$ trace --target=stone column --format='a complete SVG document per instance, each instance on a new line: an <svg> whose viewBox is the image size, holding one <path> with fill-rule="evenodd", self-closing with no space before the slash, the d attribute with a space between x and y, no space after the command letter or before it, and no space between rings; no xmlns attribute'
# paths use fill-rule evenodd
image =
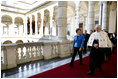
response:
<svg viewBox="0 0 118 79"><path fill-rule="evenodd" d="M58 4L58 39L64 41L62 40L66 40L67 39L66 35L67 29L67 2L65 1L59 1Z"/></svg>
<svg viewBox="0 0 118 79"><path fill-rule="evenodd" d="M12 17L13 26L11 27L13 32L12 32L13 34L10 35L15 35L15 32L14 29L15 29L15 17ZM11 33L9 32L9 33ZM9 28L9 27L8 27ZM10 31L10 30L9 30Z"/></svg>
<svg viewBox="0 0 118 79"><path fill-rule="evenodd" d="M88 10L88 33L90 33L90 30L94 30L95 23L94 18L94 2L93 1L89 1L88 4L89 9Z"/></svg>
<svg viewBox="0 0 118 79"><path fill-rule="evenodd" d="M37 35L38 34L37 29L37 12L35 15L35 35Z"/></svg>
<svg viewBox="0 0 118 79"><path fill-rule="evenodd" d="M59 53L59 57L66 57L70 55L70 41L68 41L66 36L67 30L67 1L58 1L58 37L59 43L58 47L59 51L58 49Z"/></svg>
<svg viewBox="0 0 118 79"><path fill-rule="evenodd" d="M5 24L7 25L7 34L5 35L9 36L9 24Z"/></svg>
<svg viewBox="0 0 118 79"><path fill-rule="evenodd" d="M99 25L102 25L102 7L103 9L102 1L100 1L99 4L100 8L99 15Z"/></svg>
<svg viewBox="0 0 118 79"><path fill-rule="evenodd" d="M103 11L102 15L103 13L102 20L102 30L108 30L107 27L107 13L108 15L107 10L107 1L103 1Z"/></svg>
<svg viewBox="0 0 118 79"><path fill-rule="evenodd" d="M20 35L20 25L18 23L18 35Z"/></svg>
<svg viewBox="0 0 118 79"><path fill-rule="evenodd" d="M27 35L26 34L27 23L26 19L28 18L24 17L23 20L23 35Z"/></svg>
<svg viewBox="0 0 118 79"><path fill-rule="evenodd" d="M76 13L76 28L79 28L79 17L80 5L79 7L80 1L76 1L76 11L75 9Z"/></svg>
<svg viewBox="0 0 118 79"><path fill-rule="evenodd" d="M9 24L6 24L7 28L7 34L5 35L9 36Z"/></svg>
<svg viewBox="0 0 118 79"><path fill-rule="evenodd" d="M44 18L44 11L40 12L41 14L41 27L39 33L40 31L40 35L42 38L43 34L43 30Z"/></svg>
<svg viewBox="0 0 118 79"><path fill-rule="evenodd" d="M32 17L30 15L30 35L32 35Z"/></svg>
<svg viewBox="0 0 118 79"><path fill-rule="evenodd" d="M25 24L24 28L25 32L24 30L25 34L26 36L28 31L27 25L28 19L29 18L25 17Z"/></svg>
<svg viewBox="0 0 118 79"><path fill-rule="evenodd" d="M4 25L3 27L2 23L0 23L1 25L1 35L4 35Z"/></svg>
<svg viewBox="0 0 118 79"><path fill-rule="evenodd" d="M111 1L108 1L107 6L108 4L107 9L107 30L109 33L109 21L110 11L110 7Z"/></svg>
<svg viewBox="0 0 118 79"><path fill-rule="evenodd" d="M53 29L52 31L53 25L53 6L50 10L50 34L52 38L52 33Z"/></svg>
<svg viewBox="0 0 118 79"><path fill-rule="evenodd" d="M87 31L87 16L85 14L84 19L84 23L83 32L84 34L86 29Z"/></svg>

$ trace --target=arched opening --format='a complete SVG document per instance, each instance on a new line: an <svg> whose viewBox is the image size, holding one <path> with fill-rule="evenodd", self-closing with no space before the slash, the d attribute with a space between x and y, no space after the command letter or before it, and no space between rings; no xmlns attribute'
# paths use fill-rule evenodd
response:
<svg viewBox="0 0 118 79"><path fill-rule="evenodd" d="M15 20L15 24L18 25L23 25L23 19L20 17L16 17Z"/></svg>
<svg viewBox="0 0 118 79"><path fill-rule="evenodd" d="M24 32L23 19L20 17L16 17L15 19L15 23L16 27L14 27L15 30L15 34L18 35L22 35Z"/></svg>
<svg viewBox="0 0 118 79"><path fill-rule="evenodd" d="M4 24L11 24L12 22L12 17L8 15L3 15L2 18L1 22Z"/></svg>
<svg viewBox="0 0 118 79"><path fill-rule="evenodd" d="M3 15L1 19L2 26L3 32L2 34L6 35L10 35L9 34L10 30L9 32L9 27L12 23L12 17L8 15Z"/></svg>
<svg viewBox="0 0 118 79"><path fill-rule="evenodd" d="M17 40L16 43L23 43L23 41L21 40Z"/></svg>
<svg viewBox="0 0 118 79"><path fill-rule="evenodd" d="M32 33L34 36L35 32L35 17L36 16L32 15Z"/></svg>
<svg viewBox="0 0 118 79"><path fill-rule="evenodd" d="M31 18L27 17L27 33L29 36L30 32L30 19Z"/></svg>
<svg viewBox="0 0 118 79"><path fill-rule="evenodd" d="M4 41L3 44L11 44L13 42L9 40L6 41Z"/></svg>

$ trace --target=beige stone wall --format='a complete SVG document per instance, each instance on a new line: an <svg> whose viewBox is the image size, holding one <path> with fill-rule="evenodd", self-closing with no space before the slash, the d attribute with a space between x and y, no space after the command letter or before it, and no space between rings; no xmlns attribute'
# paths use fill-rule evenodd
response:
<svg viewBox="0 0 118 79"><path fill-rule="evenodd" d="M112 33L116 31L116 27L118 26L116 26L117 20L116 22L117 14L117 6L116 8L117 4L115 1L111 3L113 4L110 5L110 9L109 22L109 32Z"/></svg>

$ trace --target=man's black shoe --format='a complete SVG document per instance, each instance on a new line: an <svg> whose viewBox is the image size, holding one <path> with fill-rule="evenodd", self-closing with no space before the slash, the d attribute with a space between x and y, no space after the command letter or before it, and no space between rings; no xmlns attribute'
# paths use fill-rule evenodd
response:
<svg viewBox="0 0 118 79"><path fill-rule="evenodd" d="M92 75L93 73L94 72L90 71L89 70L88 75Z"/></svg>
<svg viewBox="0 0 118 79"><path fill-rule="evenodd" d="M103 69L99 68L99 72L102 72L102 70Z"/></svg>
<svg viewBox="0 0 118 79"><path fill-rule="evenodd" d="M73 67L73 65L71 64L68 65L71 67Z"/></svg>
<svg viewBox="0 0 118 79"><path fill-rule="evenodd" d="M79 65L82 65L82 63L79 63Z"/></svg>

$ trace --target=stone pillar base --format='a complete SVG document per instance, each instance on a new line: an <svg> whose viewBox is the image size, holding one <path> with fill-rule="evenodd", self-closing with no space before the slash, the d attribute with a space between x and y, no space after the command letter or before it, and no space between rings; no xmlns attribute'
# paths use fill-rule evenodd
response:
<svg viewBox="0 0 118 79"><path fill-rule="evenodd" d="M7 69L9 69L17 67L17 65L15 64L9 64L7 67Z"/></svg>
<svg viewBox="0 0 118 79"><path fill-rule="evenodd" d="M43 55L45 60L51 59L57 57L58 57L58 52L55 51L58 51L58 42L46 42L44 43L43 44ZM57 46L57 48L53 48L56 46Z"/></svg>
<svg viewBox="0 0 118 79"><path fill-rule="evenodd" d="M70 44L71 42L67 40L63 41L60 41L59 46L59 57L64 58L62 57L67 57L71 55L70 46Z"/></svg>
<svg viewBox="0 0 118 79"><path fill-rule="evenodd" d="M6 44L6 48L7 52L5 53L7 53L6 58L7 63L5 64L7 65L6 68L8 69L13 68L17 66L16 59L16 44L13 45L13 44L7 46Z"/></svg>
<svg viewBox="0 0 118 79"><path fill-rule="evenodd" d="M43 51L44 59L47 60L52 58L51 55L51 51L52 53L51 49L51 45L50 44L46 44L46 42L43 47Z"/></svg>

